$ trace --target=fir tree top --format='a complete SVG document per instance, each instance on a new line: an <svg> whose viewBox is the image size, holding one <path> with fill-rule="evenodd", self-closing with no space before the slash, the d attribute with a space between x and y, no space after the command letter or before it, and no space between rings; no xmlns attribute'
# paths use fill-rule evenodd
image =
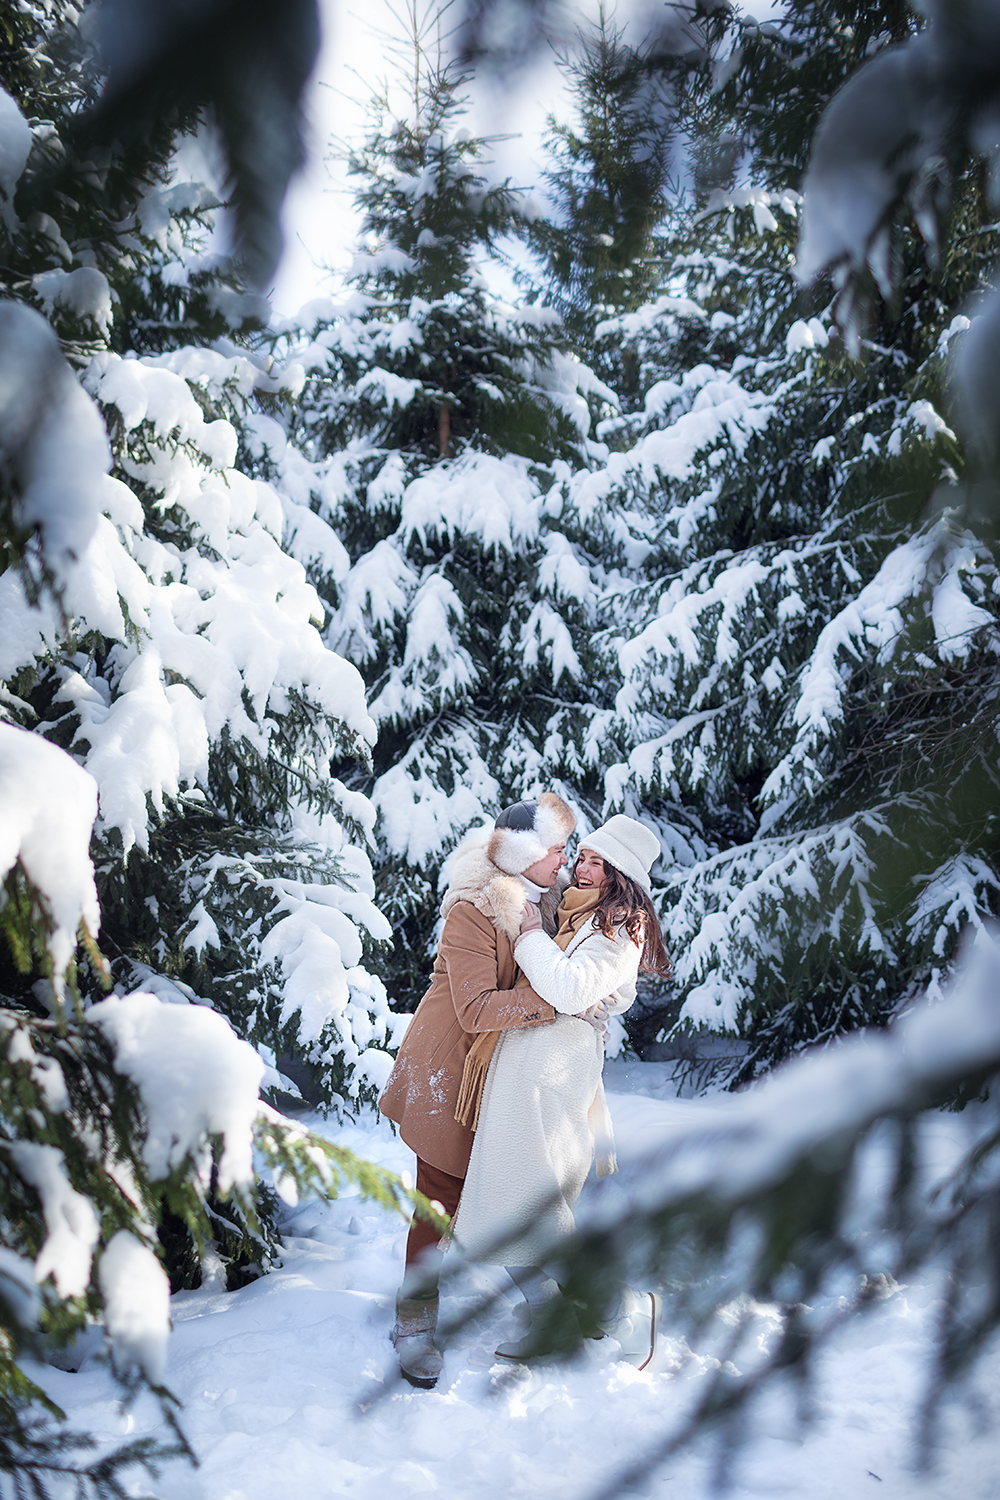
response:
<svg viewBox="0 0 1000 1500"><path fill-rule="evenodd" d="M363 211L362 235L367 241L356 255L350 276L363 287L405 302L415 296L432 301L466 292L476 256L490 250L514 221L518 195L508 181L491 181L484 154L492 139L474 136L456 123L468 107L464 94L472 73L447 56L448 35L441 30L450 5L429 4L423 9L413 0L401 23L405 41L385 39L387 52L398 60L398 76L375 87L368 105L369 126L362 144L347 151L349 173L359 180L355 199Z"/></svg>
<svg viewBox="0 0 1000 1500"><path fill-rule="evenodd" d="M625 29L614 24L602 3L597 21L578 32L576 47L558 58L576 108L575 125L562 124L549 115L547 144L552 164L543 172L555 213L529 222L524 233L541 257L548 277L546 292L574 332L581 336L604 311L634 309L646 300L660 275L653 235L667 208L667 188L676 117L674 75L684 69L680 59L667 66L649 42L635 46L625 40Z"/></svg>

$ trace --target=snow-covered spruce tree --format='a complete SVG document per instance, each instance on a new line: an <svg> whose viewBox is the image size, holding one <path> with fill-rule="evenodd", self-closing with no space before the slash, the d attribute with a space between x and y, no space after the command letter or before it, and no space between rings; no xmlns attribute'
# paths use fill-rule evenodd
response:
<svg viewBox="0 0 1000 1500"><path fill-rule="evenodd" d="M279 484L300 486L302 528L294 544L302 558L314 553L310 576L332 609L327 642L363 668L378 729L371 798L378 811L380 901L395 930L388 982L396 1008L410 1008L423 991L437 916L439 870L462 836L508 802L554 785L591 817L598 784L586 748L594 692L590 644L594 590L591 562L561 527L558 483L590 452L588 397L608 399L588 369L562 352L557 318L547 309L509 307L489 292L477 263L515 216L516 197L506 183L492 183L483 156L488 144L459 129L464 77L423 41L418 28L404 107L397 113L388 90L374 98L370 134L350 158L365 216L364 240L351 272L355 290L340 307L317 303L286 355L309 371L290 436L312 467L282 453L283 435L259 429ZM326 521L344 544L334 551Z"/></svg>
<svg viewBox="0 0 1000 1500"><path fill-rule="evenodd" d="M633 340L609 336L615 317L643 308L663 276L663 258L658 230L667 209L679 103L698 54L693 33L673 38L674 48L648 39L636 47L601 7L596 21L578 30L575 46L559 58L572 108L571 125L549 116L546 144L548 164L543 172L547 212L525 217L518 227L534 258L516 272L531 298L559 311L572 349L595 370L618 400L614 415L641 405L640 368ZM589 564L595 587L616 596L649 548L635 542L627 525L569 504L560 514L560 527ZM595 735L619 681L616 659L601 655L591 677L591 705L596 711L587 740L587 760L600 772L605 747ZM640 985L640 1002L625 1019L629 1040L639 1049L654 1038L663 1023L664 986L659 982ZM591 466L603 471L598 449L592 449ZM672 844L676 833L668 826L661 829Z"/></svg>
<svg viewBox="0 0 1000 1500"><path fill-rule="evenodd" d="M995 718L996 561L990 546L950 512L947 485L963 461L946 419L945 358L957 314L987 275L996 246L978 169L968 160L956 172L950 237L932 274L916 237L902 235L898 300L854 359L831 328L830 288L800 291L790 268L803 160L795 138L805 104L792 88L782 151L775 146L784 95L770 102L763 144L753 134L756 53L736 60L747 119L741 180L705 193L701 213L676 217L663 296L641 311L604 322L600 337L635 352L642 408L605 424L599 434L619 451L602 472L577 476L568 493L580 523L604 529L608 562L619 561L624 582L605 599L609 667L623 674L613 713L601 716L609 807L650 807L676 856L665 892L684 1023L742 1034L751 1050L737 1077L746 1078L796 1047L886 1016L946 969L960 929L996 906L990 754ZM777 39L795 61L808 43L827 60L826 97L854 59L822 41L827 20L801 6Z"/></svg>
<svg viewBox="0 0 1000 1500"><path fill-rule="evenodd" d="M728 1117L657 1142L637 1170L631 1207L622 1213L622 1190L595 1211L559 1269L559 1283L585 1299L621 1278L666 1278L675 1318L711 1344L720 1364L695 1405L616 1481L623 1488L709 1428L723 1426L722 1465L753 1426L748 1415L759 1392L807 1379L817 1355L838 1328L923 1272L944 1290L913 1435L917 1457L932 1458L944 1396L975 1401L969 1374L979 1355L994 1346L1000 1306L995 1244L1000 1046L1000 929L982 911L996 882L997 743L995 518L1000 511L996 440L999 303L994 271L983 300L950 325L947 297L982 276L984 171L970 171L970 155L995 138L981 128L1000 97L993 8L975 14L937 11L918 40L876 56L835 96L819 127L805 185L805 222L798 258L804 275L835 266L844 338L858 340L873 287L897 299L901 317L862 347L876 367L887 329L900 332L897 355L904 377L935 382L884 435L875 399L868 406L870 471L861 460L833 480L860 511L869 495L884 561L820 632L776 730L792 747L772 781L776 821L806 816L808 789L821 813L853 789L884 800L859 828L886 862L868 873L872 936L885 932L893 887L910 920L889 928L907 965L925 940L936 965L948 960L952 926L965 919L967 933L957 975L924 985L925 993L889 1024L791 1061L763 1083L730 1099ZM907 429L918 424L961 455L930 402L943 388L968 449L960 480L946 469L927 517L917 510L928 489L926 438L912 450ZM795 940L801 911L817 904L817 863L806 863L818 839L791 826L783 882L787 933ZM943 1182L934 1163L935 1110L946 1100L979 1103L966 1117L966 1153ZM702 935L724 954L726 934L760 910L760 883L752 881L742 907L738 898L702 922ZM745 634L744 589L731 588L719 604L721 670ZM680 635L679 594L663 611L678 644L663 657L698 661L700 604L693 590L687 630ZM818 934L870 963L835 889ZM922 234L940 261L924 284L908 226L915 205ZM946 381L934 356L918 360L944 322L954 352ZM831 347L825 320L791 327L791 344ZM754 1323L762 1303L780 1324L763 1360ZM819 458L842 457L846 423L822 437ZM669 730L636 754L648 762L671 745ZM735 857L768 851L769 835L759 832ZM844 836L840 870L851 881L853 850ZM760 930L766 940L777 924L765 908ZM765 577L757 589L762 614L769 604ZM734 855L724 850L713 864L722 873ZM889 405L900 398L885 377Z"/></svg>
<svg viewBox="0 0 1000 1500"><path fill-rule="evenodd" d="M170 1315L158 1228L169 1211L198 1256L213 1237L232 1261L267 1267L274 1229L261 1219L253 1153L278 1192L334 1191L345 1174L388 1206L399 1201L400 1184L259 1105L264 1063L220 1011L266 1048L313 1031L315 1056L338 1025L337 1067L350 1066L386 1011L377 992L353 1033L348 986L365 991L367 974L348 975L363 924L378 927L368 868L326 791L326 760L370 733L359 676L324 648L310 618L319 608L300 566L280 550L281 497L232 467L239 436L220 411L239 417L261 371L233 346L136 357L127 332L156 326L154 348L195 331L200 309L241 326L247 309L237 274L202 257L186 311L188 252L204 237L199 213L214 197L172 165L176 130L94 147L85 126L102 75L68 5L8 7L0 105L0 211L6 297L0 303L0 649L0 1041L0 1468L19 1495L72 1481L79 1496L120 1497L129 1464L154 1464L169 1451L145 1441L93 1459L17 1362L24 1353L46 1356L95 1320L104 1325L125 1395L149 1385L172 1412L161 1378ZM246 1005L249 965L258 958L259 1014ZM178 977L186 973L220 1002L216 1011ZM163 840L160 866L148 856L169 822L177 846ZM307 983L308 965L323 966L322 986ZM278 806L280 776L297 791ZM363 798L347 798L354 816L367 817ZM112 918L102 935L100 893ZM146 993L123 994L144 977Z"/></svg>
<svg viewBox="0 0 1000 1500"><path fill-rule="evenodd" d="M82 1011L74 953L79 935L98 978L107 968L94 942L101 919L89 848L98 799L97 783L70 755L36 733L0 723L0 936L4 961L27 973L36 964L45 972L54 1016L42 1021L14 1003L0 1009L0 1185L4 1207L0 1253L0 1475L9 1475L16 1494L49 1495L48 1483L73 1481L76 1495L124 1500L127 1471L139 1463L154 1473L165 1458L190 1451L173 1415L176 1403L162 1382L169 1329L169 1284L156 1227L168 1211L203 1253L223 1222L235 1223L258 1263L266 1260L274 1238L258 1217L254 1156L283 1196L315 1191L333 1196L345 1178L389 1208L404 1199L399 1182L261 1105L258 1096L264 1066L257 1053L208 1006L165 1003L151 993L109 996ZM89 1460L87 1435L62 1429L63 1414L20 1366L24 1356L59 1360L59 1348L84 1335L91 1354L101 1326L124 1399L151 1388L178 1440L169 1447L146 1438ZM57 580L64 568L55 554L47 559Z"/></svg>
<svg viewBox="0 0 1000 1500"><path fill-rule="evenodd" d="M217 1007L265 1053L307 1057L325 1099L371 1090L385 1071L385 1053L371 1054L374 1076L356 1066L371 1044L390 1040L384 990L362 963L365 948L389 935L375 906L365 843L375 814L329 775L330 758L367 760L374 733L359 674L325 647L318 632L324 613L299 564L281 549L285 517L279 492L239 469L240 438L260 399L282 400L283 382L218 334L252 326L262 301L241 289L233 263L211 253L206 242L216 195L173 160L176 134L162 131L143 147L76 147L72 114L96 84L83 54L41 78L27 108L50 119L33 133L21 122L31 150L10 200L11 287L46 313L105 416L114 456L114 478L96 474L90 498L102 515L61 600L34 604L23 568L0 575L4 627L0 664L13 718L78 754L101 787L96 859L107 949L118 981L200 998ZM68 52L72 29L54 38Z"/></svg>

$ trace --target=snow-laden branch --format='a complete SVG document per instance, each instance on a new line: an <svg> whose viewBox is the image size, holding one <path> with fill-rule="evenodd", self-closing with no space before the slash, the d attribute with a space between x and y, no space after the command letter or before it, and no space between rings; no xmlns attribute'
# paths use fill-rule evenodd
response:
<svg viewBox="0 0 1000 1500"><path fill-rule="evenodd" d="M89 847L92 829L97 812L97 787L93 778L64 751L40 737L6 724L0 724L0 883L19 865L42 900L51 923L47 940L52 966L52 980L58 996L64 994L65 972L75 952L82 922L93 937L99 932L100 914Z"/></svg>
<svg viewBox="0 0 1000 1500"><path fill-rule="evenodd" d="M788 1062L757 1087L717 1101L709 1130L648 1140L632 1212L660 1212L697 1194L709 1195L718 1203L744 1203L788 1177L795 1167L830 1142L843 1149L880 1118L908 1115L944 1097L957 1083L989 1074L1000 1067L1000 932L982 927L948 996L936 1002L921 1002L886 1031L868 1030ZM599 1206L587 1223L594 1227L608 1222Z"/></svg>

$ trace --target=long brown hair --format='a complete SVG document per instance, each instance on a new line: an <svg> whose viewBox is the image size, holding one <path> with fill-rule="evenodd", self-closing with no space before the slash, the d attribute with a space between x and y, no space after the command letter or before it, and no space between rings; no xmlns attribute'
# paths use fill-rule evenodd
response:
<svg viewBox="0 0 1000 1500"><path fill-rule="evenodd" d="M672 965L664 946L659 920L648 894L634 881L602 857L605 873L599 902L593 913L596 928L603 936L614 939L623 928L630 941L641 948L640 970L668 980L672 974ZM573 883L577 879L574 866Z"/></svg>

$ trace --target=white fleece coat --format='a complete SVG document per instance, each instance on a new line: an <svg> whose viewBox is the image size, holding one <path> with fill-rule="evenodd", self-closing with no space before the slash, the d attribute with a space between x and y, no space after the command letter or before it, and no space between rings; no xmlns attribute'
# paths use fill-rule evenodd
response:
<svg viewBox="0 0 1000 1500"><path fill-rule="evenodd" d="M590 916L563 952L545 933L536 931L519 937L515 949L516 960L535 991L559 1012L553 1026L527 1031L504 1030L490 1063L468 1171L453 1231L457 1246L472 1259L510 1265L537 1265L555 1240L575 1230L574 1209L596 1151L598 1176L615 1171L611 1125L602 1086L603 1038L577 1015L604 998L613 1014L622 1014L634 1001L641 950L622 933L615 940L601 936Z"/></svg>

